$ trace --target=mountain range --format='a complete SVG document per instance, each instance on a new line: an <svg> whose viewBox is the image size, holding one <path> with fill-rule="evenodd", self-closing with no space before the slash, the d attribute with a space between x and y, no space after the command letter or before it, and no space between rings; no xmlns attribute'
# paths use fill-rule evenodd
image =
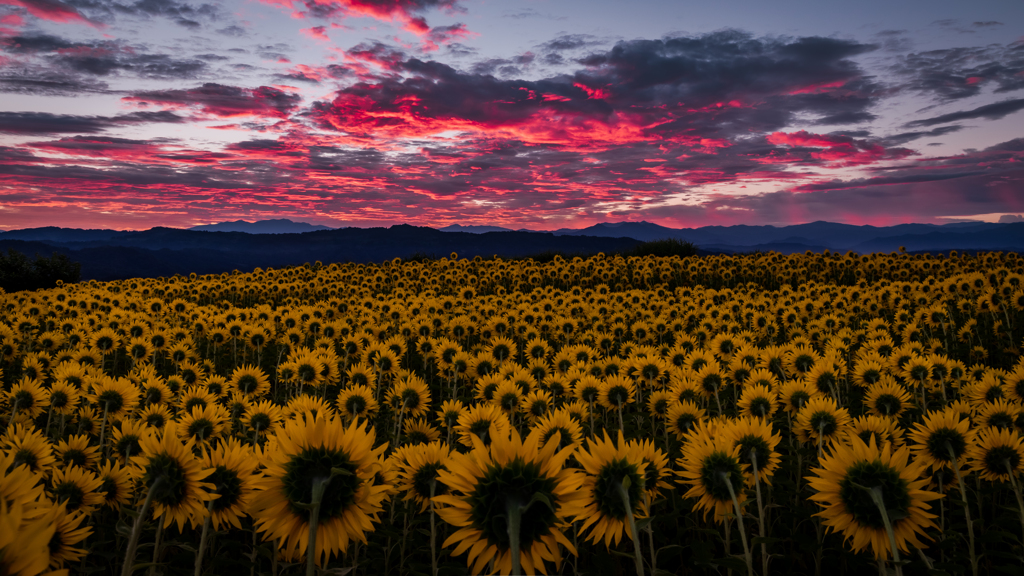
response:
<svg viewBox="0 0 1024 576"><path fill-rule="evenodd" d="M646 222L603 223L581 229L562 229L552 232L512 230L494 226L450 226L440 229L400 225L384 228L331 228L286 220L251 222L238 221L181 229L159 227L143 231L90 230L49 227L0 232L0 250L12 249L31 255L65 254L82 265L82 279L106 280L194 273L204 274L301 264L308 262L378 262L399 257L406 259L416 256L441 257L456 251L461 257L521 257L553 252L574 255L623 252L651 240L674 239L695 243L702 254L771 251L786 253L813 251L893 252L904 246L908 252L971 251L983 250L1024 251L1024 222L1000 223L905 224L887 227L863 226L819 222L789 226L709 226L691 229L673 229Z"/></svg>

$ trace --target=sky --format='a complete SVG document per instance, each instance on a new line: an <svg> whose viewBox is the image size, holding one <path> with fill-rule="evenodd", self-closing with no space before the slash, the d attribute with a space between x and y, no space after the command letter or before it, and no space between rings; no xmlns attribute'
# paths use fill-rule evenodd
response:
<svg viewBox="0 0 1024 576"><path fill-rule="evenodd" d="M860 0L854 3L813 0L273 0L0 0L0 230L42 227L141 229L282 218L331 226L491 225L542 230L585 227L599 222L648 221L675 228L739 224L780 226L821 220L861 225L1021 220L1024 213L1024 3L1020 0Z"/></svg>

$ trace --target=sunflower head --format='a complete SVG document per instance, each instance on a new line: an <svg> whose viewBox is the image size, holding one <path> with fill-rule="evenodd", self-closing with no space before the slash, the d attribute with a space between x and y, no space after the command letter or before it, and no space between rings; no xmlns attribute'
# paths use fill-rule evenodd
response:
<svg viewBox="0 0 1024 576"><path fill-rule="evenodd" d="M625 443L621 429L615 442L605 432L603 437L589 442L587 449L579 448L575 456L587 473L582 490L587 500L583 512L576 518L583 521L579 532L591 529L587 539L596 542L603 539L607 547L617 543L624 533L634 540L637 536L629 532L629 515L646 517L647 511L644 495L647 465L642 456L639 446ZM622 498L623 489L629 498Z"/></svg>
<svg viewBox="0 0 1024 576"><path fill-rule="evenodd" d="M984 479L995 481L1008 481L1011 475L1019 475L1024 468L1024 443L1016 430L1001 428L984 428L979 431L974 442L968 449L968 454L971 470L976 472Z"/></svg>
<svg viewBox="0 0 1024 576"><path fill-rule="evenodd" d="M939 412L928 412L922 422L916 424L908 436L914 443L913 451L915 456L915 461L923 463L932 469L952 469L954 464L959 467L964 464L967 450L974 442L975 430L971 429L970 420L963 418L953 407Z"/></svg>
<svg viewBox="0 0 1024 576"><path fill-rule="evenodd" d="M741 447L725 434L715 433L712 428L702 426L689 434L683 448L683 457L677 461L682 482L691 486L683 497L693 497L698 499L694 506L693 510L703 509L705 517L713 511L716 522L723 522L733 509L733 494L737 494L745 484L745 479L739 453Z"/></svg>

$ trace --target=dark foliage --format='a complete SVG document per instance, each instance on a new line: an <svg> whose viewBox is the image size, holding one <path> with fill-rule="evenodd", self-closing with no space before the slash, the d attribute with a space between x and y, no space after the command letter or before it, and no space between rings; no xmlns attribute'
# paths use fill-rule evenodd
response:
<svg viewBox="0 0 1024 576"><path fill-rule="evenodd" d="M81 274L81 265L71 260L68 256L54 252L51 257L44 257L36 254L34 260L20 252L9 249L6 255L0 252L0 288L8 292L13 292L23 290L34 290L55 287L59 282L68 283L74 283L79 281Z"/></svg>

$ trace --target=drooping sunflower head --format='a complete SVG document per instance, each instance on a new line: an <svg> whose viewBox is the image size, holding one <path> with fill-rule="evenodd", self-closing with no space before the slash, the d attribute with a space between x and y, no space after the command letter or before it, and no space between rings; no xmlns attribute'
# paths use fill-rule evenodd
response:
<svg viewBox="0 0 1024 576"><path fill-rule="evenodd" d="M445 400L435 414L440 424L443 428L454 428L458 423L458 418L466 409L465 405L459 400Z"/></svg>
<svg viewBox="0 0 1024 576"><path fill-rule="evenodd" d="M470 408L459 416L458 423L454 430L458 433L458 441L464 446L473 447L473 437L477 437L487 447L495 437L506 436L511 426L508 418L498 406L491 404L479 404Z"/></svg>
<svg viewBox="0 0 1024 576"><path fill-rule="evenodd" d="M903 430L895 419L889 417L877 416L869 414L855 418L847 434L856 435L866 443L872 436L875 440L877 445L881 446L885 443L891 443L897 448L903 445Z"/></svg>
<svg viewBox="0 0 1024 576"><path fill-rule="evenodd" d="M289 421L269 440L264 458L267 478L264 488L255 496L250 510L259 531L264 532L267 539L280 538L283 551L290 555L305 553L315 483L325 483L320 506L315 556L322 566L329 556L345 551L352 540L365 541L365 533L371 530L389 486L373 482L379 466L378 456L386 449L386 444L374 449L375 434L354 419L347 427L337 417L313 416Z"/></svg>
<svg viewBox="0 0 1024 576"><path fill-rule="evenodd" d="M254 491L263 476L259 471L259 464L250 445L241 445L236 439L229 439L203 455L203 467L212 471L205 481L214 487L213 491L217 496L212 505L212 525L216 530L229 524L237 528L241 528L240 520L247 513L249 504L254 496Z"/></svg>
<svg viewBox="0 0 1024 576"><path fill-rule="evenodd" d="M180 441L176 422L167 423L161 431L145 437L142 443L142 454L132 458L130 473L143 484L144 489L152 492L153 517L162 519L165 527L175 522L179 530L183 529L186 522L190 521L194 524L204 516L206 502L214 497L210 494L211 486L202 481L210 472L202 469L201 463L193 453L194 441L190 438L184 444Z"/></svg>
<svg viewBox="0 0 1024 576"><path fill-rule="evenodd" d="M911 398L907 390L892 377L887 375L868 387L864 400L866 406L875 416L887 416L897 418L912 404Z"/></svg>
<svg viewBox="0 0 1024 576"><path fill-rule="evenodd" d="M933 469L952 469L953 465L963 466L968 448L974 443L975 430L971 429L970 421L964 418L954 409L948 408L940 412L928 412L922 422L916 424L908 436L914 444L913 449L915 460Z"/></svg>
<svg viewBox="0 0 1024 576"><path fill-rule="evenodd" d="M780 401L783 407L791 416L795 416L801 412L811 399L822 395L817 389L805 380L801 379L787 381L779 390Z"/></svg>
<svg viewBox="0 0 1024 576"><path fill-rule="evenodd" d="M600 385L598 397L598 403L602 406L610 410L618 410L635 401L636 389L636 385L631 379L621 375L614 375L606 378Z"/></svg>
<svg viewBox="0 0 1024 576"><path fill-rule="evenodd" d="M768 419L770 420L779 405L778 394L771 388L763 384L748 385L744 387L737 405L742 415Z"/></svg>
<svg viewBox="0 0 1024 576"><path fill-rule="evenodd" d="M534 423L532 431L537 431L540 435L540 442L542 446L552 441L556 441L559 446L559 451L566 448L577 448L582 442L582 428L577 420L565 409L558 409L538 419Z"/></svg>
<svg viewBox="0 0 1024 576"><path fill-rule="evenodd" d="M242 417L242 423L248 428L261 437L273 434L284 419L284 413L280 406L269 400L263 400L250 404L246 409Z"/></svg>
<svg viewBox="0 0 1024 576"><path fill-rule="evenodd" d="M288 403L284 410L288 420L299 420L311 418L329 418L333 417L335 413L333 408L324 399L308 394L299 394Z"/></svg>
<svg viewBox="0 0 1024 576"><path fill-rule="evenodd" d="M666 425L669 431L673 433L677 438L681 440L699 423L704 420L707 411L697 406L694 402L688 401L682 401L674 404L670 407L666 416Z"/></svg>
<svg viewBox="0 0 1024 576"><path fill-rule="evenodd" d="M228 417L225 409L218 404L213 404L203 407L196 406L182 416L176 428L180 438L184 442L191 440L198 446L202 448L215 444L223 435Z"/></svg>
<svg viewBox="0 0 1024 576"><path fill-rule="evenodd" d="M804 408L798 414L795 425L798 437L801 442L808 442L823 443L829 440L843 437L851 423L851 419L847 410L839 407L837 403L830 397L819 396L809 400Z"/></svg>
<svg viewBox="0 0 1024 576"><path fill-rule="evenodd" d="M909 544L917 548L926 547L917 536L927 537L926 529L935 527L928 502L942 496L923 489L930 479L921 477L925 466L921 462L908 463L910 451L907 446L893 451L890 443L878 448L873 436L866 445L858 436L849 436L850 443L835 443L821 461L821 467L812 469L814 476L808 477L809 484L817 493L810 497L823 509L816 514L822 517L824 524L842 532L855 552L870 548L876 558L887 559L891 554L889 541L882 514L872 495L872 490L878 492L891 522L897 546L902 552L907 552Z"/></svg>
<svg viewBox="0 0 1024 576"><path fill-rule="evenodd" d="M637 451L645 466L644 481L644 486L647 493L647 503L653 502L660 494L662 490L669 490L672 486L669 481L672 476L668 458L664 451L656 447L652 440L630 440L631 448Z"/></svg>
<svg viewBox="0 0 1024 576"><path fill-rule="evenodd" d="M707 427L697 429L689 434L683 446L683 457L677 460L678 472L682 482L691 486L684 496L698 498L692 510L703 509L705 517L713 511L716 522L724 522L725 516L733 511L733 495L744 486L745 481L739 455L740 446L736 445L724 434L717 434Z"/></svg>
<svg viewBox="0 0 1024 576"><path fill-rule="evenodd" d="M430 410L431 396L427 384L419 377L411 374L395 382L394 387L387 393L387 401L396 412L404 412L405 416L410 416L414 417L423 416Z"/></svg>
<svg viewBox="0 0 1024 576"><path fill-rule="evenodd" d="M468 551L467 561L474 573L481 573L492 558L499 573L508 574L511 570L511 544L508 519L512 513L519 516L519 538L522 569L526 573L544 572L546 562L560 563L562 545L575 555L576 550L562 532L568 525L567 518L580 512L582 474L564 465L573 450L559 450L555 442L540 446L540 434L536 431L523 440L515 430L494 438L490 446L486 446L478 439L474 439L472 451L468 454L453 453L446 469L439 470L438 477L450 490L451 494L435 497L434 502L440 505L437 512L441 519L458 528L444 543L444 547L457 544L453 554L458 555Z"/></svg>
<svg viewBox="0 0 1024 576"><path fill-rule="evenodd" d="M420 507L420 512L425 511L430 504L431 498L443 495L448 493L448 487L438 479L440 471L448 469L447 464L451 450L445 445L437 441L404 448L397 462L399 468L398 477L400 481L399 490L404 491L406 500L414 500Z"/></svg>
<svg viewBox="0 0 1024 576"><path fill-rule="evenodd" d="M94 469L99 461L99 450L97 446L90 446L90 437L86 435L71 435L65 440L60 441L55 451L55 456L58 461L65 466L69 466L73 465L88 469Z"/></svg>
<svg viewBox="0 0 1024 576"><path fill-rule="evenodd" d="M111 461L101 466L97 475L101 482L101 486L98 490L103 497L103 505L116 510L131 500L134 492L134 484L127 468L121 466L115 462Z"/></svg>
<svg viewBox="0 0 1024 576"><path fill-rule="evenodd" d="M82 511L86 513L90 513L104 503L104 497L100 490L102 482L92 471L76 466L53 468L50 480L50 492L55 502L65 504L69 512Z"/></svg>
<svg viewBox="0 0 1024 576"><path fill-rule="evenodd" d="M108 422L116 422L131 414L139 403L140 393L139 388L127 378L114 378L98 372L88 379L92 385L92 392L90 396L90 401L101 414L106 411Z"/></svg>
<svg viewBox="0 0 1024 576"><path fill-rule="evenodd" d="M78 561L86 555L88 551L74 546L92 534L92 527L82 525L88 516L87 512L70 510L63 502L52 508L52 516L50 520L54 528L54 532L48 543L48 548L51 568L61 568L67 564Z"/></svg>
<svg viewBox="0 0 1024 576"><path fill-rule="evenodd" d="M508 380L503 380L495 390L492 402L503 411L506 415L513 415L521 411L523 407L523 399L524 395L521 388L514 381Z"/></svg>
<svg viewBox="0 0 1024 576"><path fill-rule="evenodd" d="M419 445L433 442L439 439L441 432L424 418L410 418L404 420L403 425L404 441L411 445Z"/></svg>
<svg viewBox="0 0 1024 576"><path fill-rule="evenodd" d="M1000 398L992 402L983 403L979 405L975 420L979 428L988 428L1013 429L1022 411L1021 405L1015 402Z"/></svg>
<svg viewBox="0 0 1024 576"><path fill-rule="evenodd" d="M139 412L137 420L145 424L148 428L159 429L163 428L172 418L171 412L166 405L162 404L148 406Z"/></svg>
<svg viewBox="0 0 1024 576"><path fill-rule="evenodd" d="M974 441L968 449L967 456L970 464L971 470L976 472L984 479L994 481L1008 481L1011 474L1019 475L1024 468L1024 443L1016 429L1001 428L983 428L977 434Z"/></svg>
<svg viewBox="0 0 1024 576"><path fill-rule="evenodd" d="M586 475L582 491L586 498L584 510L576 517L584 522L579 529L581 533L589 528L588 540L595 542L603 539L607 547L618 543L624 534L635 540L637 536L629 532L629 515L644 517L647 513L644 495L645 490L646 464L637 445L631 445L625 442L621 429L615 442L605 432L604 437L588 442L587 449L579 448L576 453L576 458L584 468ZM622 496L623 489L628 499Z"/></svg>
<svg viewBox="0 0 1024 576"><path fill-rule="evenodd" d="M42 386L42 380L24 376L11 389L5 393L10 411L26 415L30 418L36 418L50 405L50 391Z"/></svg>
<svg viewBox="0 0 1024 576"><path fill-rule="evenodd" d="M46 473L55 462L51 444L48 438L33 426L27 426L16 422L7 432L2 439L2 447L5 453L13 458L12 467L24 464L34 473Z"/></svg>
<svg viewBox="0 0 1024 576"><path fill-rule="evenodd" d="M761 481L770 485L771 480L781 461L780 456L776 449L782 437L777 433L773 433L771 421L760 417L752 417L748 416L730 422L722 429L722 434L738 449L737 456L742 466L747 482L752 485L754 481L754 470L756 465L757 476Z"/></svg>

